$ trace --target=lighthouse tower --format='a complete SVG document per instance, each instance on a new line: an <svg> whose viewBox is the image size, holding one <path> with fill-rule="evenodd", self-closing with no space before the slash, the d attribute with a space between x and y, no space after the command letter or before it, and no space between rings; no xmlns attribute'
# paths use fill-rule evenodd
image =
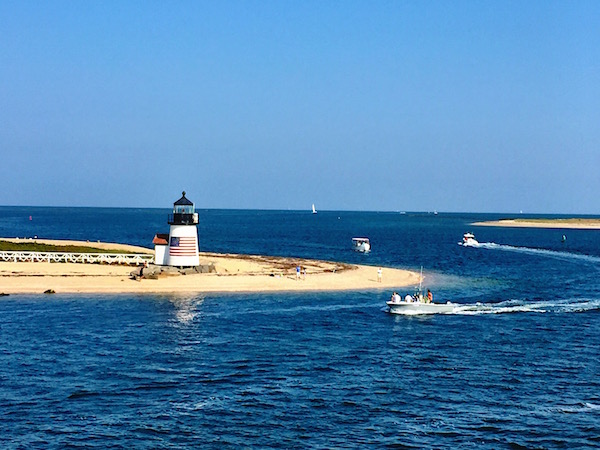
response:
<svg viewBox="0 0 600 450"><path fill-rule="evenodd" d="M166 264L170 266L188 267L199 265L198 241L197 225L198 223L198 215L195 211L194 204L185 196L186 192L184 191L181 198L174 203L173 214L169 216L170 233L169 234L168 249L165 256Z"/></svg>

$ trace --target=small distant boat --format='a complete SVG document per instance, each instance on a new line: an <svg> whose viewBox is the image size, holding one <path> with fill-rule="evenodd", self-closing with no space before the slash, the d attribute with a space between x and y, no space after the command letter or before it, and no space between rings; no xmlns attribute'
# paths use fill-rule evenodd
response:
<svg viewBox="0 0 600 450"><path fill-rule="evenodd" d="M463 239L462 242L459 242L459 245L468 246L478 246L479 242L475 239L475 237L472 233L468 232L463 235Z"/></svg>
<svg viewBox="0 0 600 450"><path fill-rule="evenodd" d="M371 246L370 242L368 238L352 238L353 250L360 252L365 253L369 252L371 250Z"/></svg>
<svg viewBox="0 0 600 450"><path fill-rule="evenodd" d="M312 214L317 214L317 209L316 211L315 206L316 205L312 204Z"/></svg>

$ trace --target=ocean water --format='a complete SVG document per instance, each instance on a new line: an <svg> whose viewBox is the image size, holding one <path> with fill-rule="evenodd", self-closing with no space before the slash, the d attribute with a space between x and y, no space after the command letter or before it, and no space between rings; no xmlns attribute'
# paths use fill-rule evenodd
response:
<svg viewBox="0 0 600 450"><path fill-rule="evenodd" d="M453 314L418 316L391 315L383 308L391 292L384 290L335 293L137 296L133 295L12 295L0 299L0 448L600 448L600 231L492 228L470 226L473 221L498 219L499 215L481 214L376 213L338 212L201 210L199 231L202 250L305 257L424 270L426 287L432 288L436 300L463 304ZM128 243L150 247L154 233L168 231L166 209L0 207L0 236L67 238ZM351 237L369 236L374 250L367 256L350 251ZM482 245L476 249L457 245L465 231L473 231Z"/></svg>

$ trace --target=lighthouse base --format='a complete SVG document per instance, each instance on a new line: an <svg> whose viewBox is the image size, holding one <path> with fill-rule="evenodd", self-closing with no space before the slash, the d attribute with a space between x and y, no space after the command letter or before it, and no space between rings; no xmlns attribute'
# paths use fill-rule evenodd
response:
<svg viewBox="0 0 600 450"><path fill-rule="evenodd" d="M216 271L214 264L210 263L211 264L203 264L192 267L179 268L171 266L164 266L151 264L146 267L141 267L131 272L130 273L132 279L138 279L142 278L147 279L157 279L171 276L186 275L205 273L215 273Z"/></svg>

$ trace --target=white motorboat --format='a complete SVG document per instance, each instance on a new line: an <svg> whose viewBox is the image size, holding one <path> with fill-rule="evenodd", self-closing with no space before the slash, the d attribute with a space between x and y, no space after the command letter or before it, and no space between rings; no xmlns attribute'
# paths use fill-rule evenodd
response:
<svg viewBox="0 0 600 450"><path fill-rule="evenodd" d="M366 253L370 251L371 247L370 242L368 238L352 238L353 250L360 252Z"/></svg>
<svg viewBox="0 0 600 450"><path fill-rule="evenodd" d="M420 314L437 314L452 313L458 305L450 302L444 303L430 303L425 299L420 300L408 294L405 299L397 300L393 299L387 302L386 302L390 313L397 314L413 315Z"/></svg>
<svg viewBox="0 0 600 450"><path fill-rule="evenodd" d="M387 304L389 312L395 314L415 315L420 314L437 314L452 313L458 305L450 302L444 303L434 303L429 290L428 296L424 296L422 292L422 284L423 276L421 267L421 273L420 282L413 295L407 294L403 299L398 293L394 292Z"/></svg>
<svg viewBox="0 0 600 450"><path fill-rule="evenodd" d="M423 295L420 286L416 290L414 295L407 294L403 300L400 295L396 293L393 294L390 301L386 302L390 313L411 315L420 314L440 314L453 312L455 307L460 305L451 302L443 303L435 303Z"/></svg>
<svg viewBox="0 0 600 450"><path fill-rule="evenodd" d="M459 245L468 246L477 246L480 244L479 243L475 238L474 234L468 232L463 235L463 240L459 244Z"/></svg>

